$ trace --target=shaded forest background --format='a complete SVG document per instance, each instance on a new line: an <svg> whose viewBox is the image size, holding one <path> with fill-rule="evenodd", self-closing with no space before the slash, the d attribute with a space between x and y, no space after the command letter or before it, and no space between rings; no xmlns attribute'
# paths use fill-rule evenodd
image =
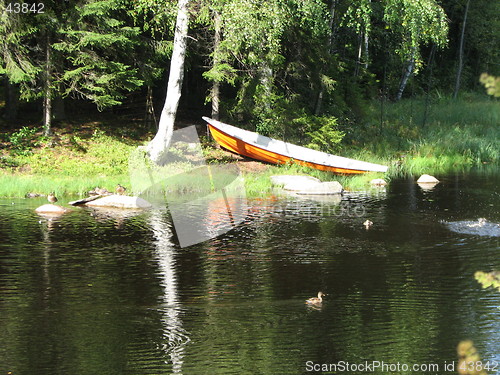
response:
<svg viewBox="0 0 500 375"><path fill-rule="evenodd" d="M191 0L189 37L184 81L180 109L180 119L198 122L201 115L211 115L265 134L287 139L320 138L318 144L340 142L342 131L355 128L367 115L365 108L370 101L396 101L406 97L456 97L464 93L477 92L486 95L479 79L482 72L500 76L500 2L485 0L354 0ZM165 97L178 1L162 0L76 0L17 3L1 0L0 52L4 102L2 127L13 130L22 126L28 118L41 122L47 135L55 122L107 114L140 117L153 132Z"/></svg>

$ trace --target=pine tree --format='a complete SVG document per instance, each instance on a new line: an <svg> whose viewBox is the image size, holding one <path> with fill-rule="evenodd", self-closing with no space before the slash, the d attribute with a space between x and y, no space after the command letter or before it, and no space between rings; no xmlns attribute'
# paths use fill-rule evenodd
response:
<svg viewBox="0 0 500 375"><path fill-rule="evenodd" d="M62 96L72 96L91 100L100 108L120 104L125 92L137 89L143 83L136 65L137 49L140 44L139 36L140 30L132 25L133 21L128 12L133 2L114 0L89 0L77 2L62 2L46 0L43 13L25 15L21 13L7 12L5 2L1 3L2 17L0 21L0 49L2 60L1 73L5 74L11 84L18 85L21 99L27 101L43 98L43 121L45 134L49 136L52 116L52 100Z"/></svg>
<svg viewBox="0 0 500 375"><path fill-rule="evenodd" d="M139 34L139 28L131 26L132 20L127 11L126 2L115 0L90 0L67 10L64 15L65 21L58 31L59 41L53 44L53 48L65 56L64 67L57 76L64 87L63 95L71 95L88 99L94 102L99 109L120 104L125 92L133 91L144 83L135 65L136 49L140 45Z"/></svg>

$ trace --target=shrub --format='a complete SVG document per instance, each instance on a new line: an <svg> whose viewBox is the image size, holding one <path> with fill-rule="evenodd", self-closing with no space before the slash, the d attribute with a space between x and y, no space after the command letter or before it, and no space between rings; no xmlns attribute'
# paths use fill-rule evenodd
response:
<svg viewBox="0 0 500 375"><path fill-rule="evenodd" d="M344 136L343 132L338 130L337 119L333 117L322 117L308 116L307 120L311 130L306 133L310 138L310 141L307 147L317 150L332 153L337 151Z"/></svg>
<svg viewBox="0 0 500 375"><path fill-rule="evenodd" d="M12 150L15 153L21 155L29 155L32 153L32 149L37 146L38 142L36 135L37 129L24 126L18 131L11 134L8 139L11 144Z"/></svg>

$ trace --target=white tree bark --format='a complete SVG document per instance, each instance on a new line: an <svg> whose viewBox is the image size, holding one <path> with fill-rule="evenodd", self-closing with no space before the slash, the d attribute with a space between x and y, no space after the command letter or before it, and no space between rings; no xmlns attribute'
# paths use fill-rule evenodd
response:
<svg viewBox="0 0 500 375"><path fill-rule="evenodd" d="M402 76L398 90L395 97L396 101L399 101L402 97L403 93L405 89L409 79L415 67L415 56L414 51L413 51L409 60L408 60Z"/></svg>
<svg viewBox="0 0 500 375"><path fill-rule="evenodd" d="M46 62L45 66L44 79L44 88L43 111L43 122L44 136L50 136L52 133L51 129L52 111L52 104L51 71L51 50L50 39L47 34L46 41Z"/></svg>
<svg viewBox="0 0 500 375"><path fill-rule="evenodd" d="M188 6L189 0L179 0L174 40L174 46L171 61L169 77L165 102L160 118L157 132L154 138L147 146L147 152L151 160L159 165L163 165L166 161L166 157L173 133L174 124L181 94L184 72L184 65L187 42L189 17L188 10Z"/></svg>
<svg viewBox="0 0 500 375"><path fill-rule="evenodd" d="M459 47L459 58L457 71L456 78L455 87L453 97L455 99L457 98L460 87L461 76L463 68L464 46L464 39L467 19L470 2L470 0L467 1L464 13L464 17L462 25L460 40Z"/></svg>
<svg viewBox="0 0 500 375"><path fill-rule="evenodd" d="M214 18L215 29L214 40L214 57L213 66L217 66L220 62L220 58L218 56L218 51L220 47L222 37L221 34L221 16L219 12L215 11ZM219 120L220 114L220 83L218 80L214 80L212 87L211 94L211 100L212 104L211 117L216 120Z"/></svg>

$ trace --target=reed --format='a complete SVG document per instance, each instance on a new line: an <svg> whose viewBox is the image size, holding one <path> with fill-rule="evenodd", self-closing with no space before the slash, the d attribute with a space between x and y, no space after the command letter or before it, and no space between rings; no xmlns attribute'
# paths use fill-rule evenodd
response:
<svg viewBox="0 0 500 375"><path fill-rule="evenodd" d="M380 103L372 103L369 112L369 117L357 138L352 137L346 147L350 157L361 158L372 161L377 158L385 158L392 167L389 172L390 176L413 175L421 173L444 173L459 169L464 169L485 164L497 164L500 159L500 101L484 96L468 94L456 100L443 97L434 97L428 102L423 98L409 99L394 103L386 103L385 110L381 116Z"/></svg>

